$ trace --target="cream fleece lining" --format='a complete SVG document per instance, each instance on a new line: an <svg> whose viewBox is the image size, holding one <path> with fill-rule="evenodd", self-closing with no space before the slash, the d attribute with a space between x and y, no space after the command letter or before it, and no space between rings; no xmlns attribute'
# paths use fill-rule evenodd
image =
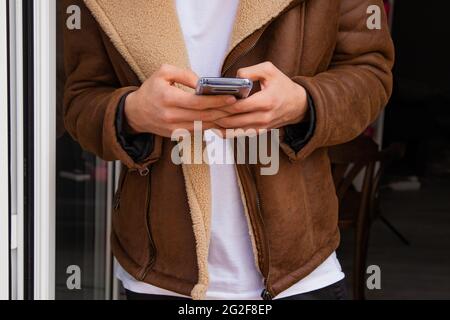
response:
<svg viewBox="0 0 450 320"><path fill-rule="evenodd" d="M124 58L142 82L148 78L163 64L170 64L183 68L189 68L189 61L186 47L177 14L174 0L84 0L86 5L118 51ZM183 165L183 171L188 199L193 223L193 229L196 241L197 258L199 269L198 283L194 288L191 294L192 298L198 300L204 299L209 284L208 273L208 260L210 229L211 203L210 176L208 164L201 165ZM240 7L233 32L229 52L248 36L275 17L294 0L241 0ZM244 195L242 194L247 217L248 213ZM254 247L255 241L252 231L250 231ZM242 193L242 184L240 188Z"/></svg>
<svg viewBox="0 0 450 320"><path fill-rule="evenodd" d="M288 7L294 0L240 0L240 4L230 43L229 53L243 40L262 27L272 19L276 17L284 8Z"/></svg>

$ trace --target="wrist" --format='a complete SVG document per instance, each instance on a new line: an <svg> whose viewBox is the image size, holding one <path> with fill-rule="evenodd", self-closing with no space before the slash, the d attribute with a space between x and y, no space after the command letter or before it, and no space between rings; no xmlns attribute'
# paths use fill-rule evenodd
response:
<svg viewBox="0 0 450 320"><path fill-rule="evenodd" d="M305 119L309 119L308 113L309 114L308 102L307 93L305 89L301 86L295 83L294 83L296 91L295 97L294 100L295 101L294 106L294 115L291 121L287 124L290 125L297 124L305 121Z"/></svg>
<svg viewBox="0 0 450 320"><path fill-rule="evenodd" d="M135 121L137 114L137 107L138 105L136 101L136 92L131 92L133 93L128 94L125 101L124 111L125 119L124 127L127 133L134 134L139 134L144 132L139 129L139 127Z"/></svg>

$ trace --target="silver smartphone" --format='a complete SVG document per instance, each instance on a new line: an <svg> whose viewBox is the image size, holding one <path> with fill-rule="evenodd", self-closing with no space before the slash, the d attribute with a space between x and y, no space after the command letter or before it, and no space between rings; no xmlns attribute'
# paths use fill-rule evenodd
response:
<svg viewBox="0 0 450 320"><path fill-rule="evenodd" d="M247 98L252 90L253 86L253 82L249 79L231 78L218 78L204 77L199 80L196 91L196 95L232 95L239 99L243 99Z"/></svg>

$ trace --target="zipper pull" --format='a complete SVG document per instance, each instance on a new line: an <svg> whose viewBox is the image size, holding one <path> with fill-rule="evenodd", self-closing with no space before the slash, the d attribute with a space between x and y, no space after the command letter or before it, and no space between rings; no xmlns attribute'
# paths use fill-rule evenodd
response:
<svg viewBox="0 0 450 320"><path fill-rule="evenodd" d="M273 300L273 297L271 293L266 289L262 292L261 296L264 301L269 301Z"/></svg>
<svg viewBox="0 0 450 320"><path fill-rule="evenodd" d="M140 168L139 173L141 177L145 177L149 175L150 171L150 169L148 168L144 168L146 169L141 169Z"/></svg>

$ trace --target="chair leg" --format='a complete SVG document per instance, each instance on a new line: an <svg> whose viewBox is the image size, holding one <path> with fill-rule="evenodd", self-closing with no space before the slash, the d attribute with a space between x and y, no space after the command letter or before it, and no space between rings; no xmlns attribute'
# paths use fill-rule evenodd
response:
<svg viewBox="0 0 450 320"><path fill-rule="evenodd" d="M359 235L356 236L355 252L354 267L354 279L353 284L354 300L365 300L366 280L366 272L367 256L369 240L369 228L364 228Z"/></svg>
<svg viewBox="0 0 450 320"><path fill-rule="evenodd" d="M362 199L355 232L355 250L354 273L354 300L365 300L366 278L366 269L369 240L370 226L370 213L372 209L372 203L370 200L375 163L370 163L367 167L365 175L362 193Z"/></svg>

